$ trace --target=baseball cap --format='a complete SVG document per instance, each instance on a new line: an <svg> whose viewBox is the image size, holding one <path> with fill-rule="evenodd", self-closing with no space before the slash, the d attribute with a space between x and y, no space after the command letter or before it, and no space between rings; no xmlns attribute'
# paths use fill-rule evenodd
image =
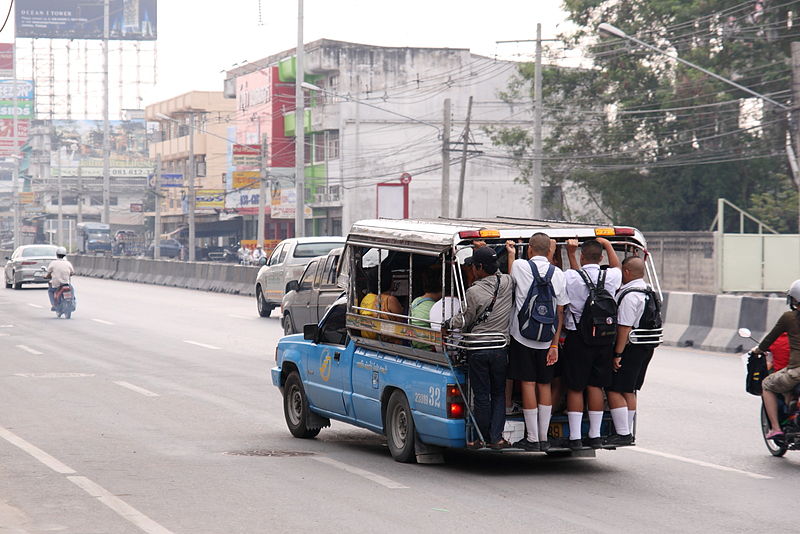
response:
<svg viewBox="0 0 800 534"><path fill-rule="evenodd" d="M473 250L472 256L468 258L463 263L468 266L474 264L486 267L491 267L496 266L497 260L497 255L489 246L484 246Z"/></svg>

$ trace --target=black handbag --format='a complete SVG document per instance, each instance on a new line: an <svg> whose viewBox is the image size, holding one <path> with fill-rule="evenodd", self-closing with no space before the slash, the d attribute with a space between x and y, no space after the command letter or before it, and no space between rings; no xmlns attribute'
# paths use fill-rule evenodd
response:
<svg viewBox="0 0 800 534"><path fill-rule="evenodd" d="M752 395L761 396L762 392L762 382L768 373L766 357L764 354L758 354L750 353L748 359L747 366L746 391Z"/></svg>

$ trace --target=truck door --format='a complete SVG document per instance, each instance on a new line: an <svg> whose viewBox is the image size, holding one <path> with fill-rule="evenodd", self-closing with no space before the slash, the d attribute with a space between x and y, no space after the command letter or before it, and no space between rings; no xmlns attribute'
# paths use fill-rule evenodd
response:
<svg viewBox="0 0 800 534"><path fill-rule="evenodd" d="M319 271L317 278L317 295L316 310L315 314L318 321L321 320L327 310L339 297L343 292L337 285L337 271L339 255L330 254L326 259L323 267Z"/></svg>
<svg viewBox="0 0 800 534"><path fill-rule="evenodd" d="M329 311L321 322L316 350L308 361L308 378L305 383L309 396L315 407L348 418L352 417L345 401L350 398L351 382L351 368L354 343L347 343L347 334L345 326L346 300L341 298Z"/></svg>
<svg viewBox="0 0 800 534"><path fill-rule="evenodd" d="M304 324L319 324L316 315L316 311L311 309L312 303L316 304L316 295L317 291L314 287L314 283L318 269L319 261L313 260L307 267L299 281L299 285L292 309L294 325L297 331L303 331Z"/></svg>

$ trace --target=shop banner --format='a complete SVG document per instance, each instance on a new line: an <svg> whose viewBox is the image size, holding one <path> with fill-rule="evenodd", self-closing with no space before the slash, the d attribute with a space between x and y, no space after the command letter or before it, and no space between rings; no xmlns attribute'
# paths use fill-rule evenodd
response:
<svg viewBox="0 0 800 534"><path fill-rule="evenodd" d="M195 205L196 209L225 209L225 190L207 189L202 189L195 192Z"/></svg>
<svg viewBox="0 0 800 534"><path fill-rule="evenodd" d="M258 171L233 171L232 176L233 181L232 184L234 189L256 188L259 186L260 172Z"/></svg>

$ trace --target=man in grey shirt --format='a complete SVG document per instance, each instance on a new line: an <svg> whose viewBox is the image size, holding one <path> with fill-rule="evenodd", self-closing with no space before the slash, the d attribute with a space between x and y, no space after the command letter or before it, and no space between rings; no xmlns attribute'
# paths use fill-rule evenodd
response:
<svg viewBox="0 0 800 534"><path fill-rule="evenodd" d="M464 262L468 269L472 269L475 281L466 292L466 309L451 319L447 329L457 329L474 334L485 333L500 333L507 334L513 306L514 283L510 275L498 273L497 254L490 248L485 246L474 250L473 255ZM489 447L503 448L509 445L502 437L505 420L505 386L507 359L507 348L472 350L469 355L469 377L473 392L475 421ZM468 447L476 448L485 445L479 442L469 442Z"/></svg>

